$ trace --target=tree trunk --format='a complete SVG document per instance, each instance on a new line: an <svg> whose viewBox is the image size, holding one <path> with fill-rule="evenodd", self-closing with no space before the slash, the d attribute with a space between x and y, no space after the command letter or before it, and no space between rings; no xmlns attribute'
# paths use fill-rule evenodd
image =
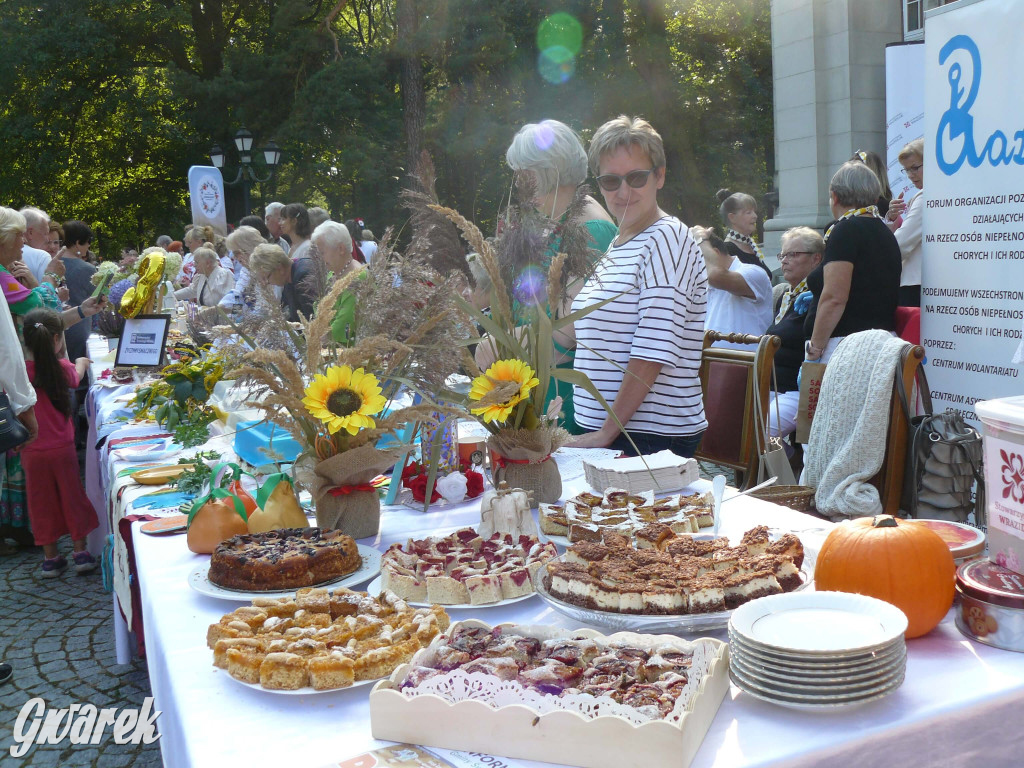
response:
<svg viewBox="0 0 1024 768"><path fill-rule="evenodd" d="M423 69L416 35L417 29L417 14L415 0L397 0L396 16L397 36L397 48L401 64L400 85L403 104L404 129L406 142L406 156L405 169L407 178L414 176L422 145L422 136L425 119L425 95Z"/></svg>

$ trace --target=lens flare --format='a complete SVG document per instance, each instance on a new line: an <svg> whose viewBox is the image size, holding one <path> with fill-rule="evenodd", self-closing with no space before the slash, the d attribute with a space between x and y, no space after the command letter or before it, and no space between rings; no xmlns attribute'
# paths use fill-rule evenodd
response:
<svg viewBox="0 0 1024 768"><path fill-rule="evenodd" d="M575 72L575 59L569 50L561 46L555 46L541 51L539 56L538 69L541 76L544 80L552 84L564 84L572 78Z"/></svg>
<svg viewBox="0 0 1024 768"><path fill-rule="evenodd" d="M555 140L554 132L548 125L539 125L534 134L534 141L537 149L544 151L549 150Z"/></svg>
<svg viewBox="0 0 1024 768"><path fill-rule="evenodd" d="M547 299L547 290L546 275L540 267L533 265L526 266L513 283L513 296L519 304L532 306L545 303Z"/></svg>
<svg viewBox="0 0 1024 768"><path fill-rule="evenodd" d="M560 47L566 49L572 58L579 53L582 46L583 32L581 24L570 14L563 12L559 12L546 17L539 26L537 36L537 46L540 51L545 51L554 47Z"/></svg>

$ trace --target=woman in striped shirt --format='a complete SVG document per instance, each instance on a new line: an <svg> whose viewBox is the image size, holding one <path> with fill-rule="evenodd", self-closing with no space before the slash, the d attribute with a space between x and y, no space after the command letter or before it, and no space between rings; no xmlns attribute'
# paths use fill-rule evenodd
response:
<svg viewBox="0 0 1024 768"><path fill-rule="evenodd" d="M665 153L660 135L644 119L621 116L600 127L591 141L588 156L607 206L620 225L618 235L600 265L574 301L573 312L609 300L574 324L577 347L575 369L586 373L618 419L608 414L598 400L580 386L574 392L577 423L590 431L573 442L577 447L613 447L634 456L636 452L617 424L623 424L641 454L669 449L681 456L692 456L706 427L699 372L707 297L706 264L686 225L658 207L657 194L665 182Z"/></svg>

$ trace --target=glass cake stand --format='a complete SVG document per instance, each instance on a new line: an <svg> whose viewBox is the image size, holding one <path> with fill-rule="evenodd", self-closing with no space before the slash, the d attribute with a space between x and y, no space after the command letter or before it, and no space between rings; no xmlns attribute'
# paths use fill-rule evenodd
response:
<svg viewBox="0 0 1024 768"><path fill-rule="evenodd" d="M582 607L565 601L552 595L543 582L546 568L542 567L534 574L534 588L539 597L560 613L580 622L616 630L652 634L666 633L673 634L694 634L726 628L734 610L697 614L672 615L660 614L625 614ZM811 582L805 570L801 570L800 575L803 583L793 591L805 590ZM564 560L561 556L548 562L558 562Z"/></svg>

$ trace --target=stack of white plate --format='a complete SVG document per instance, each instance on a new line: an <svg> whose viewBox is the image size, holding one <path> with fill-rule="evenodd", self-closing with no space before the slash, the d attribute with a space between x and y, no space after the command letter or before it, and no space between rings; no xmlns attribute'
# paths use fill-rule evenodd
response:
<svg viewBox="0 0 1024 768"><path fill-rule="evenodd" d="M888 695L901 685L905 677L906 651L904 636L908 623L904 612L886 602L861 595L835 592L794 592L757 599L741 606L734 611L729 623L730 673L733 683L748 695L782 706L800 709L830 709L863 703Z"/></svg>
<svg viewBox="0 0 1024 768"><path fill-rule="evenodd" d="M667 449L654 454L624 459L597 459L584 461L584 468L587 481L596 492L602 493L609 488L625 490L630 493L637 494L652 490L656 492L675 490L686 486L699 479L699 469L696 460L678 456Z"/></svg>

